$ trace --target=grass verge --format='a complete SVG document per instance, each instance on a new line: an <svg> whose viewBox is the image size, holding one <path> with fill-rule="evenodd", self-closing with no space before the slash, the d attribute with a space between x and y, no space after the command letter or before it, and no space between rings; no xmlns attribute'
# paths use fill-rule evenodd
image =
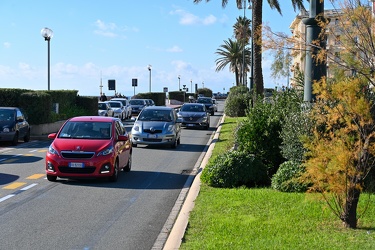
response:
<svg viewBox="0 0 375 250"><path fill-rule="evenodd" d="M375 196L371 195L370 205L360 219L356 230L343 228L342 224L326 205L318 194L284 193L269 189L249 189L245 188L227 189L213 188L202 184L199 195L196 200L194 210L190 213L189 224L180 249L290 249L375 249L375 209L374 202ZM237 118L227 118L222 127L219 140L216 144L212 157L228 150L233 144L233 132L237 125ZM360 198L359 213L368 205L368 196L364 194Z"/></svg>

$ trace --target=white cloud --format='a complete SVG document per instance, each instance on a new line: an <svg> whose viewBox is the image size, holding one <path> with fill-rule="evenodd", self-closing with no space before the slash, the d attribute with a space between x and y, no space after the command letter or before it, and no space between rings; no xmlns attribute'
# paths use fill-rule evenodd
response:
<svg viewBox="0 0 375 250"><path fill-rule="evenodd" d="M176 45L172 47L167 49L168 52L177 53L178 52L182 52L183 50L178 46Z"/></svg>
<svg viewBox="0 0 375 250"><path fill-rule="evenodd" d="M7 42L4 42L3 45L5 48L10 48L11 47L11 43Z"/></svg>
<svg viewBox="0 0 375 250"><path fill-rule="evenodd" d="M179 23L183 25L196 25L200 24L205 25L211 25L217 22L217 18L213 15L212 14L206 17L202 18L186 11L181 9L176 9L178 10L171 11L170 14L172 15L176 15L180 16L180 18Z"/></svg>
<svg viewBox="0 0 375 250"><path fill-rule="evenodd" d="M97 29L95 30L94 31L95 34L107 37L117 37L116 31L118 30L117 25L113 23L107 23L109 24L102 22L104 21L98 20L95 23L95 25Z"/></svg>

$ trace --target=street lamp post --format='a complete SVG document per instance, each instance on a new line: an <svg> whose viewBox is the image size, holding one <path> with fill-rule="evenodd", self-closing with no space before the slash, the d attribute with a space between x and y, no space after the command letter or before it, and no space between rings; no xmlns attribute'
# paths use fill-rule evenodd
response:
<svg viewBox="0 0 375 250"><path fill-rule="evenodd" d="M50 40L53 36L53 31L51 29L47 28L43 28L41 31L41 34L48 43L48 92L50 89Z"/></svg>
<svg viewBox="0 0 375 250"><path fill-rule="evenodd" d="M151 73L152 65L148 65L149 75L149 92L151 92Z"/></svg>
<svg viewBox="0 0 375 250"><path fill-rule="evenodd" d="M204 88L204 80L202 83L202 88Z"/></svg>
<svg viewBox="0 0 375 250"><path fill-rule="evenodd" d="M181 79L180 75L178 75L178 79L179 85L178 91L181 91L180 86L180 77Z"/></svg>
<svg viewBox="0 0 375 250"><path fill-rule="evenodd" d="M191 85L190 92L192 93L193 92L192 85L192 78L190 81Z"/></svg>

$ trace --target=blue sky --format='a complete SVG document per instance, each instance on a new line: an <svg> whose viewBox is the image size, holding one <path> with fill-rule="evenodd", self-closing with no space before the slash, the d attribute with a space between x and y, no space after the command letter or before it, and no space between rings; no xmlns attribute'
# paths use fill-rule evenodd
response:
<svg viewBox="0 0 375 250"><path fill-rule="evenodd" d="M230 1L224 10L221 6L221 0L211 0L208 4L204 0L197 5L190 0L129 1L121 0L79 0L50 1L42 0L0 0L0 88L21 88L39 90L46 90L48 85L47 76L47 43L41 35L41 29L45 27L52 29L54 33L50 43L51 90L72 89L78 90L79 96L99 95L102 80L103 90L107 95L113 95L114 91L108 91L108 79L116 79L116 91L127 96L133 95L135 89L130 85L133 78L139 79L134 93L149 92L149 74L148 65L152 65L151 78L151 92L162 92L165 86L170 91L177 91L179 84L178 76L180 76L180 88L186 85L189 89L196 84L209 88L216 92L227 91L234 83L234 75L227 68L220 72L215 71L216 51L223 41L233 37L233 26L238 16L243 15L244 11L236 8L235 1ZM283 17L274 10L270 10L265 0L263 19L273 30L289 34L289 25L297 14L293 10L290 1L280 1ZM265 54L263 60L263 71L265 86L271 88L286 84L286 79L276 80L270 78L271 58ZM246 10L246 15L250 18L251 10Z"/></svg>

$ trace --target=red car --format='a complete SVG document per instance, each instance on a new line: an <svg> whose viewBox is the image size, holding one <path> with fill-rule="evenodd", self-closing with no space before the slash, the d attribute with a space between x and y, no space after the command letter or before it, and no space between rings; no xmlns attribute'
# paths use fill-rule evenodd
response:
<svg viewBox="0 0 375 250"><path fill-rule="evenodd" d="M132 148L128 133L126 131L120 119L111 117L93 116L82 116L72 118L66 121L57 133L48 134L48 138L53 140L46 154L46 173L48 181L56 181L57 177L66 178L85 178L90 177L97 178L106 177L113 182L117 181L120 170L122 169L127 172L131 170L132 156Z"/></svg>

